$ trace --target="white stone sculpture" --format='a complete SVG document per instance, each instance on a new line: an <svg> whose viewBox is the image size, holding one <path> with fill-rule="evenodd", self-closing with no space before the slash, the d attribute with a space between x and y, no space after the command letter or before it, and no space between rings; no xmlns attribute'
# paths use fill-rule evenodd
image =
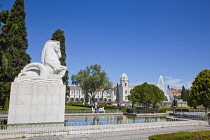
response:
<svg viewBox="0 0 210 140"><path fill-rule="evenodd" d="M65 93L66 85L63 84L62 78L65 73L67 68L60 64L59 58L61 58L60 45L59 41L50 40L46 42L42 52L42 60L41 58L42 63L31 63L25 66L19 75L15 79L11 86L10 101L8 119L8 124L44 123L49 123L64 124L65 99Z"/></svg>
<svg viewBox="0 0 210 140"><path fill-rule="evenodd" d="M50 81L50 82L53 81L56 83L62 83L62 79L61 79L65 74L67 68L66 67L61 65L59 59L61 58L60 43L59 41L51 40L50 40L46 42L44 47L42 51L42 55L41 62L43 63L31 63L25 66L21 72L15 80L18 81L29 81L33 83L34 82L39 82L45 80L45 82ZM34 81L35 80L37 81Z"/></svg>
<svg viewBox="0 0 210 140"><path fill-rule="evenodd" d="M60 43L59 41L50 40L46 42L44 47L42 51L42 57L41 61L42 63L46 68L49 74L56 74L60 77L62 78L64 75L66 71L66 67L61 65L59 59L61 58Z"/></svg>

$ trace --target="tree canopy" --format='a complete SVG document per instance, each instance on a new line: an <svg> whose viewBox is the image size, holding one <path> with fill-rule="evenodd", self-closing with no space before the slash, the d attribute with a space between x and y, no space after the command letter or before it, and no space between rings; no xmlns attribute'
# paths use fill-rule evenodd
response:
<svg viewBox="0 0 210 140"><path fill-rule="evenodd" d="M101 66L96 64L95 65L91 65L86 67L86 69L82 70L82 69L79 71L77 75L72 75L71 80L72 80L72 84L79 86L81 86L82 89L84 94L89 96L94 103L95 101L95 99L96 91L101 88L105 86L104 84L105 84L107 79L107 75L106 72L101 70Z"/></svg>
<svg viewBox="0 0 210 140"><path fill-rule="evenodd" d="M210 71L209 69L205 69L200 72L199 73L196 77L194 81L193 80L191 90L189 94L188 105L193 107L196 108L196 106L201 105L203 105L207 110L210 106Z"/></svg>
<svg viewBox="0 0 210 140"><path fill-rule="evenodd" d="M187 101L188 96L189 92L189 90L185 89L185 86L183 84L181 94L181 99L183 99L183 101Z"/></svg>
<svg viewBox="0 0 210 140"><path fill-rule="evenodd" d="M60 48L62 56L60 59L61 65L66 66L66 51L65 40L64 31L63 31L59 29L57 30L53 33L53 34L51 39L54 40L60 41ZM69 77L68 76L68 70L66 70L66 72L63 78L62 79L63 81L66 85L66 94L69 94L68 81Z"/></svg>
<svg viewBox="0 0 210 140"><path fill-rule="evenodd" d="M113 85L113 81L112 83L108 76L106 76L103 83L99 89L97 90L102 90L102 102L104 99L103 97L104 93L104 92L108 92L114 90Z"/></svg>
<svg viewBox="0 0 210 140"><path fill-rule="evenodd" d="M129 92L131 93L128 97L129 100L136 103L140 103L144 105L144 107L150 107L148 106L153 105L153 107L155 107L157 103L162 101L167 100L167 99L164 94L165 93L156 86L151 84L149 84L145 82L141 85L136 86Z"/></svg>
<svg viewBox="0 0 210 140"><path fill-rule="evenodd" d="M1 15L1 33L0 38L1 36L0 42L1 44L0 53L4 55L0 56L1 61L0 59L1 64L0 65L1 69L0 74L0 100L4 102L7 96L8 97L9 97L10 89L11 82L13 82L15 77L19 74L23 67L29 63L30 63L30 57L26 52L27 47L28 49L27 31L26 33L25 18L26 14L24 10L24 0L16 0L11 10L12 11L5 11L1 12L0 17Z"/></svg>
<svg viewBox="0 0 210 140"><path fill-rule="evenodd" d="M120 98L118 97L120 96L119 91L119 86L117 82L116 93L116 101L119 102L120 102Z"/></svg>

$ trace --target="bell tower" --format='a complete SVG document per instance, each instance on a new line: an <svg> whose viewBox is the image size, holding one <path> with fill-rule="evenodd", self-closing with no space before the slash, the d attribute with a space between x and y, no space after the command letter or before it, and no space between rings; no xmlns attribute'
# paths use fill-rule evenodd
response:
<svg viewBox="0 0 210 140"><path fill-rule="evenodd" d="M128 87L128 76L124 73L123 73L120 78L120 86L124 87Z"/></svg>

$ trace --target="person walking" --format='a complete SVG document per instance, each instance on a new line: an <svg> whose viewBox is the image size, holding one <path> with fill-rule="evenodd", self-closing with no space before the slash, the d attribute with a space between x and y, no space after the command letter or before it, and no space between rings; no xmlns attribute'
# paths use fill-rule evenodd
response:
<svg viewBox="0 0 210 140"><path fill-rule="evenodd" d="M173 113L174 115L177 107L177 105L178 101L175 99L174 99L172 103L172 106L171 106L173 109Z"/></svg>
<svg viewBox="0 0 210 140"><path fill-rule="evenodd" d="M98 111L98 106L97 102L94 103L95 113L99 112Z"/></svg>

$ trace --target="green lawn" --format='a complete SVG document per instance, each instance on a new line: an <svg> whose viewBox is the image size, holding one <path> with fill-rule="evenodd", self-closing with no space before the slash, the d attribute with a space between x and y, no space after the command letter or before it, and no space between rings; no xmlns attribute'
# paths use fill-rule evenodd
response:
<svg viewBox="0 0 210 140"><path fill-rule="evenodd" d="M91 108L86 107L74 106L66 105L65 108L67 110L91 110Z"/></svg>

